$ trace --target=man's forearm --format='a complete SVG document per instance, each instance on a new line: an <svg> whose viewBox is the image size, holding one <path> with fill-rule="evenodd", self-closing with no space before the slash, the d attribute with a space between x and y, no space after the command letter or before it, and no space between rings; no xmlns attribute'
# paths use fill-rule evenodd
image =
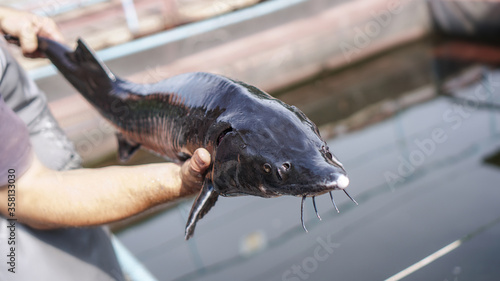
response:
<svg viewBox="0 0 500 281"><path fill-rule="evenodd" d="M120 166L114 166L96 169L82 169L66 171L53 171L48 169L35 160L32 167L17 182L16 215L18 220L39 228L70 226L89 226L112 222L133 215L158 204L191 194L181 187L180 171L181 167L171 163L155 164L128 167ZM2 188L0 192L1 201L6 202L7 196ZM6 204L0 204L0 209L3 214L7 213Z"/></svg>

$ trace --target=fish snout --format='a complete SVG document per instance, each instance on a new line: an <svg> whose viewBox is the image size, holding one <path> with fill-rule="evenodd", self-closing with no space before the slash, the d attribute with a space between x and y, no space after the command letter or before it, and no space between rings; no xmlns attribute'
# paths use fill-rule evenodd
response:
<svg viewBox="0 0 500 281"><path fill-rule="evenodd" d="M330 174L330 179L324 188L327 190L343 190L348 186L350 181L347 175L340 173L334 173Z"/></svg>
<svg viewBox="0 0 500 281"><path fill-rule="evenodd" d="M349 184L349 179L346 175L342 174L340 174L337 179L336 182L336 184L337 188L342 190L346 188Z"/></svg>

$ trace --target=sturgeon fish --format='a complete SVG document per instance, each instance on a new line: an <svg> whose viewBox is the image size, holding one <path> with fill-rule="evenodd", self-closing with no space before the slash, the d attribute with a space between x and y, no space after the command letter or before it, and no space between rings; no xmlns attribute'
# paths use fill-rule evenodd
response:
<svg viewBox="0 0 500 281"><path fill-rule="evenodd" d="M196 224L214 205L219 196L251 195L269 198L284 195L301 196L301 218L302 226L306 232L303 216L303 208L306 197L311 197L316 214L321 219L316 208L315 196L329 192L333 204L338 213L331 191L342 190L354 202L345 189L349 183L346 171L340 161L331 153L327 144L321 137L316 125L297 108L284 103L255 87L233 79L214 74L198 72L174 76L153 84L136 84L115 76L80 38L74 51L61 44L46 38L39 38L39 51L45 55L71 84L116 128L119 147L119 158L125 162L140 146L171 161L181 163L189 159L195 150L202 147L210 151L212 163L204 176L202 188L193 203L185 229L185 240L193 236Z"/></svg>

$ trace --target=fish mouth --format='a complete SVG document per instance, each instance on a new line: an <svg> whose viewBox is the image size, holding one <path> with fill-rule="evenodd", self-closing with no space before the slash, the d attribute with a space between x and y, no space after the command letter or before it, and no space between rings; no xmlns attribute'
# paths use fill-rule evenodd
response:
<svg viewBox="0 0 500 281"><path fill-rule="evenodd" d="M345 175L343 174L339 174L341 175L338 175L336 180L324 183L318 184L316 185L319 190L319 191L312 192L301 194L301 196L312 196L321 195L325 193L330 192L334 190L345 190L347 186L348 186L350 182L349 178Z"/></svg>
<svg viewBox="0 0 500 281"><path fill-rule="evenodd" d="M301 207L301 223L304 230L308 232L304 222L303 216L304 212L304 204L305 200L308 196L312 197L312 201L315 212L319 220L322 220L317 210L315 199L316 195L321 195L328 192L330 196L332 203L338 214L340 212L334 200L332 193L333 190L342 190L354 204L359 205L354 198L350 196L346 189L349 184L349 178L345 175L341 174L335 181L331 183L320 187L324 190L318 192L312 193L302 194Z"/></svg>
<svg viewBox="0 0 500 281"><path fill-rule="evenodd" d="M293 195L297 196L304 197L302 196L312 197L320 195L336 190L345 190L347 186L348 186L350 182L348 177L343 174L339 174L335 180L331 181L322 181L322 182L305 185L300 188L302 192L298 192ZM302 191L306 189L308 191Z"/></svg>

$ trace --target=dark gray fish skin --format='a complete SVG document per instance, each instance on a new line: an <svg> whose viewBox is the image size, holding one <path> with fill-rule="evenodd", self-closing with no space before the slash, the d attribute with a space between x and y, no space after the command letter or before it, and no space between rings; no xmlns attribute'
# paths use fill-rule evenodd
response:
<svg viewBox="0 0 500 281"><path fill-rule="evenodd" d="M72 85L107 119L117 127L120 157L124 161L140 146L178 163L188 160L197 148L204 147L212 154L212 164L205 176L203 187L193 205L186 227L186 240L193 235L196 222L204 216L215 203L219 195L225 196L252 195L263 197L271 197L283 195L304 196L314 196L338 189L343 190L349 182L342 164L329 152L329 148L320 136L317 127L298 109L285 103L250 85L217 75L197 72L178 75L153 84L136 84L116 77L99 61L91 50L80 40L75 51L48 39L39 38L39 50L46 55Z"/></svg>

